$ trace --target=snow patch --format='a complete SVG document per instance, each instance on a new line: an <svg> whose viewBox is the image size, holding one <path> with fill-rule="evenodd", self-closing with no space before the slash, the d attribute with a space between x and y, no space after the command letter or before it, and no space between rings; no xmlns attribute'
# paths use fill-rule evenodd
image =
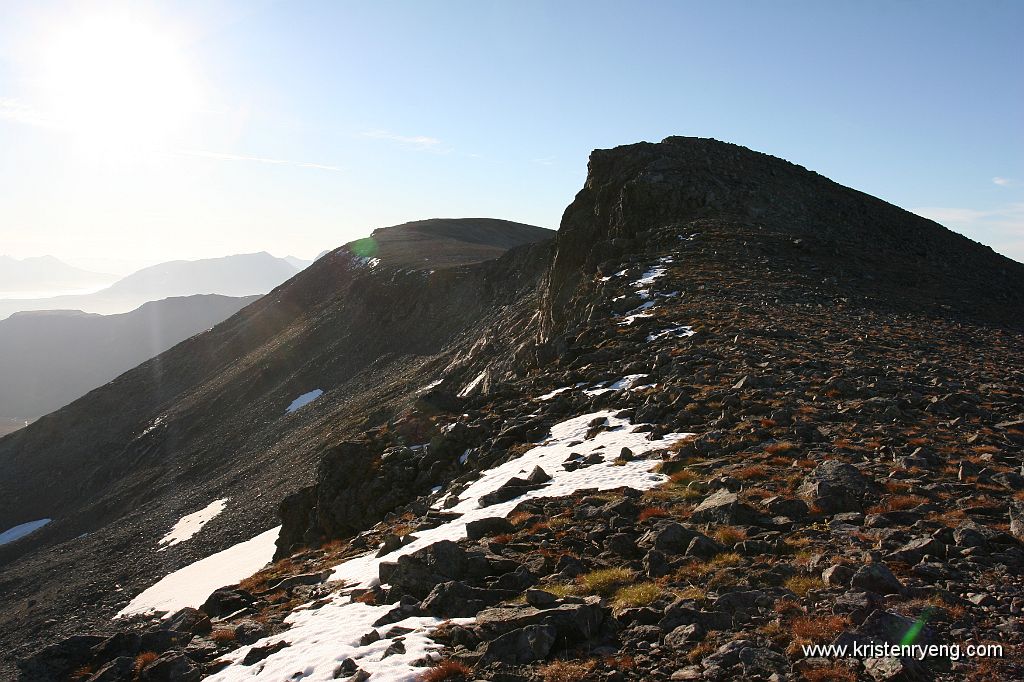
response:
<svg viewBox="0 0 1024 682"><path fill-rule="evenodd" d="M691 336L696 332L689 326L678 325L647 335L647 341L650 342L655 341L666 336L672 336L676 338L683 338Z"/></svg>
<svg viewBox="0 0 1024 682"><path fill-rule="evenodd" d="M223 498L212 502L201 510L182 517L174 526L169 533L159 540L159 544L164 545L161 549L181 543L191 538L208 522L218 515L226 506L228 498Z"/></svg>
<svg viewBox="0 0 1024 682"><path fill-rule="evenodd" d="M8 529L0 534L0 545L7 544L26 536L41 528L52 521L49 517L20 524Z"/></svg>
<svg viewBox="0 0 1024 682"><path fill-rule="evenodd" d="M438 379L430 383L420 389L419 393L424 393L436 387L442 383L443 379Z"/></svg>
<svg viewBox="0 0 1024 682"><path fill-rule="evenodd" d="M275 543L280 530L278 526L255 537L195 562L169 574L134 598L129 604L116 614L115 618L141 614L161 613L165 617L184 607L200 607L213 591L223 586L233 584L251 575L265 566L272 558L275 551Z"/></svg>
<svg viewBox="0 0 1024 682"><path fill-rule="evenodd" d="M321 396L325 392L321 389L315 389L299 396L286 408L286 413L291 413L312 402Z"/></svg>
<svg viewBox="0 0 1024 682"><path fill-rule="evenodd" d="M459 495L459 503L447 511L462 515L438 527L417 532L415 541L379 559L372 552L337 565L330 579L346 581L346 590L370 587L378 582L380 562L389 562L442 540L457 541L465 537L468 522L482 518L508 515L523 499L564 496L583 488L610 489L627 486L643 490L663 483L667 477L650 471L658 461L641 459L615 465L613 460L621 448L628 447L638 456L666 447L693 434L672 433L657 441L647 440L648 432L634 432L629 421L615 417L615 411L606 410L569 419L553 426L550 438L520 456L484 473ZM350 595L342 593L318 609L297 609L285 620L292 626L285 632L241 648L228 655L233 664L208 679L217 682L294 679L297 675L310 682L332 680L335 668L346 658L351 658L376 681L405 682L416 680L423 670L412 665L421 660L437 660L439 646L429 638L441 619L413 617L395 624L414 630L403 635L406 654L382 655L391 642L387 637L367 646L359 646L360 637L371 630L373 622L391 610L392 606L370 606L352 601ZM499 488L512 477L530 473L538 465L553 477L547 485L510 501L481 508L478 504L482 496ZM251 667L239 664L251 648L281 641L288 641L290 645ZM606 461L569 472L561 466L572 452L606 454ZM607 429L587 440L592 421L607 419ZM474 619L457 619L453 622L469 622ZM394 626L384 626L382 634Z"/></svg>
<svg viewBox="0 0 1024 682"><path fill-rule="evenodd" d="M458 397L468 397L472 392L484 379L486 375L486 372L481 372L468 384L458 393Z"/></svg>
<svg viewBox="0 0 1024 682"><path fill-rule="evenodd" d="M153 422L140 433L140 437L144 436L153 431L157 428L163 423L165 419L165 415L161 415L156 417Z"/></svg>
<svg viewBox="0 0 1024 682"><path fill-rule="evenodd" d="M635 320L648 317L652 317L654 313L647 312L657 304L652 301L647 301L624 316L618 324L621 326L627 326L632 325Z"/></svg>
<svg viewBox="0 0 1024 682"><path fill-rule="evenodd" d="M572 390L572 387L562 387L549 392L545 394L538 397L537 400L545 401L549 400L562 393L567 391Z"/></svg>
<svg viewBox="0 0 1024 682"><path fill-rule="evenodd" d="M624 389L631 389L641 380L649 376L645 374L628 375L608 386L604 386L603 382L596 385L592 388L584 391L585 394L592 396Z"/></svg>

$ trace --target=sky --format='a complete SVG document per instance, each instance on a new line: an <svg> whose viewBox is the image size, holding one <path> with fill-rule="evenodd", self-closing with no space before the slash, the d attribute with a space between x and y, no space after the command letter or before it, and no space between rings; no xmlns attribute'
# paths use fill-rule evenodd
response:
<svg viewBox="0 0 1024 682"><path fill-rule="evenodd" d="M499 217L557 229L562 211L583 184L589 151L676 134L718 138L782 157L937 221L1024 262L1024 49L1024 2L767 2L571 1L340 1L198 0L123 2L0 0L0 253L21 257L50 254L82 266L119 274L160 261L259 251L309 258L387 225L431 217Z"/></svg>

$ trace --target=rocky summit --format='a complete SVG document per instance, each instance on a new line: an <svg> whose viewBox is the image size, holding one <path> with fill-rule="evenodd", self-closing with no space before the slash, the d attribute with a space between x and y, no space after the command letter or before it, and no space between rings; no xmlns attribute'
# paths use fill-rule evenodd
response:
<svg viewBox="0 0 1024 682"><path fill-rule="evenodd" d="M714 140L674 137L592 153L585 186L567 208L557 233L494 220L423 221L381 230L331 253L238 314L0 441L0 529L52 518L38 530L0 546L2 677L26 680L488 680L544 682L655 680L1010 680L1024 677L1024 266L934 223L780 159Z"/></svg>

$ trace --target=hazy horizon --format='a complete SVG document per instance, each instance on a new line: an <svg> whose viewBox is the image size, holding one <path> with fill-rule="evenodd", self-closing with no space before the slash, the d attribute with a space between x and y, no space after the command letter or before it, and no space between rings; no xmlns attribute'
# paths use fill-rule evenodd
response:
<svg viewBox="0 0 1024 682"><path fill-rule="evenodd" d="M0 242L0 250L20 258L46 254L87 269L122 275L159 262L262 251L308 259L384 226L433 217L489 216L552 228L584 181L589 151L677 134L719 138L775 155L935 220L1016 260L1024 260L1024 119L1016 32L1024 19L1022 3L783 4L607 2L448 3L441 9L418 2L285 2L232 0L134 3L14 0L0 9Z"/></svg>

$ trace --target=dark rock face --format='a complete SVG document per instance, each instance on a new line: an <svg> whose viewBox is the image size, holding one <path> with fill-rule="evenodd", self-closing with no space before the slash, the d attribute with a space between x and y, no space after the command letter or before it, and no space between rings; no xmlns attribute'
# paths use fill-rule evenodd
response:
<svg viewBox="0 0 1024 682"><path fill-rule="evenodd" d="M586 184L563 214L544 302L544 336L551 340L588 318L593 287L592 275L601 263L635 250L649 230L671 224L682 225L711 218L761 227L761 239L797 240L804 254L826 268L849 293L868 290L887 293L893 303L917 309L950 306L967 315L1009 324L1019 323L1013 310L1024 310L1024 288L1020 265L929 220L833 182L798 165L736 145L701 138L669 137L659 143L639 143L591 153Z"/></svg>

